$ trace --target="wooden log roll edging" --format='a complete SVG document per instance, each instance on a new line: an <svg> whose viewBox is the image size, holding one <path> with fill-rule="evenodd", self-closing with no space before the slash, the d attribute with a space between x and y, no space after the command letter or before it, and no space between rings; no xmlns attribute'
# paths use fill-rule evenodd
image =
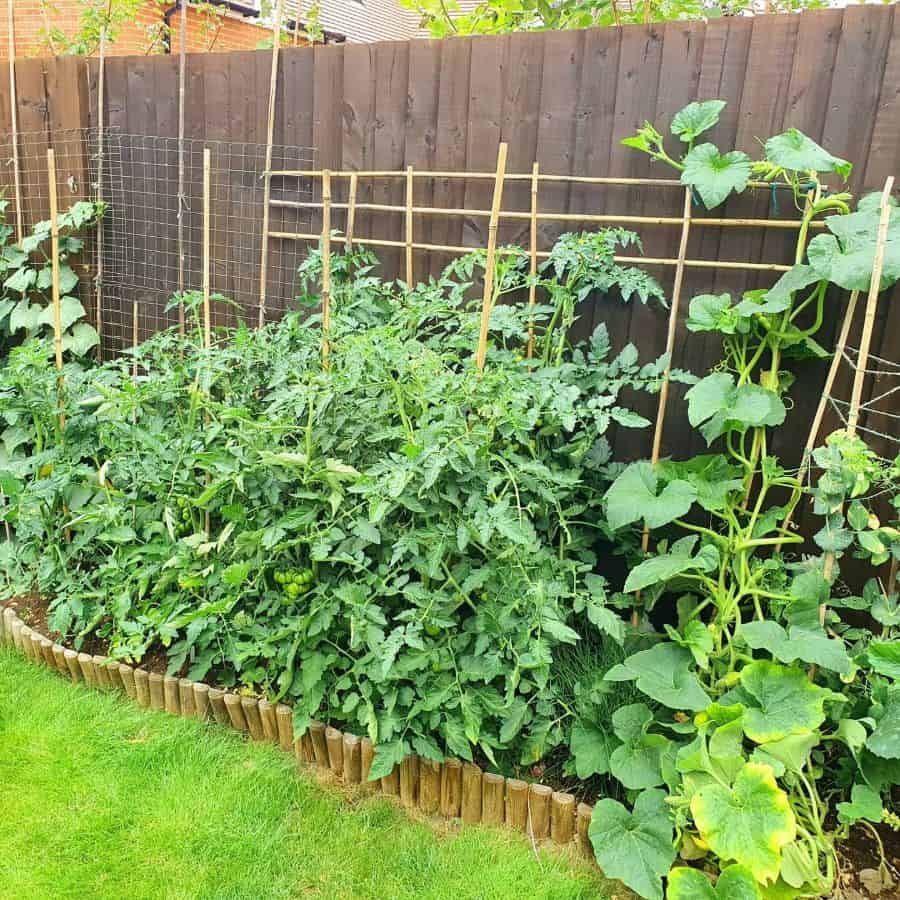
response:
<svg viewBox="0 0 900 900"><path fill-rule="evenodd" d="M477 765L449 757L441 763L410 753L388 775L370 782L369 777L375 754L373 742L314 720L301 736L295 738L291 706L228 692L190 679L164 676L102 656L78 652L51 641L21 620L12 606L0 609L0 645L6 645L37 664L51 668L69 680L107 691L117 690L142 707L229 727L259 741L267 741L294 755L299 765L311 765L367 792L396 797L404 805L427 815L461 819L465 823L507 827L561 847L574 846L579 857L594 862L594 855L588 833L593 807L577 801L575 795L539 784L484 771Z"/></svg>

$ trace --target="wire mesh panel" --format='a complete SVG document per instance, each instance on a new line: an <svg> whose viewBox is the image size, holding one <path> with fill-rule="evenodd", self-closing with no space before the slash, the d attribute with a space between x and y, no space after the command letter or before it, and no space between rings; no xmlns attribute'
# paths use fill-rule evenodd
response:
<svg viewBox="0 0 900 900"><path fill-rule="evenodd" d="M101 297L100 329L104 353L117 353L156 332L180 323L178 309L165 310L175 293L203 289L203 149L210 149L210 282L212 292L228 299L230 303L213 303L213 325L233 325L239 318L255 326L259 311L266 145L123 134L113 128L102 135L92 129L68 132L20 134L17 141L20 190L25 231L49 217L47 148L54 147L60 210L65 210L78 200L102 198L108 206L99 234L85 234L85 246L75 268L81 275L81 300L95 320L97 296ZM297 244L271 246L266 271L266 318L276 318L289 308L295 295L296 270L307 249ZM0 186L12 201L6 215L10 225L16 222L13 143L8 133L0 143ZM272 149L273 169L311 169L316 158L312 148L277 146ZM271 227L292 231L309 229L311 212L300 209L272 208ZM310 179L297 178L272 181L272 197L313 198Z"/></svg>

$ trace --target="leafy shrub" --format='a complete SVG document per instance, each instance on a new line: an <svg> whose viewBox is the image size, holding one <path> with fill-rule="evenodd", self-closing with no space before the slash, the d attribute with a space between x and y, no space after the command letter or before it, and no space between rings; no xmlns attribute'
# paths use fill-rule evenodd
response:
<svg viewBox="0 0 900 900"><path fill-rule="evenodd" d="M553 302L530 308L512 296L528 283L527 260L512 249L503 250L491 323L491 352L483 375L472 364L481 310L466 299L483 257L460 260L441 278L408 291L375 278L370 253L335 258L330 366L321 367L321 317L293 314L256 332L240 327L210 350L202 348L195 295L181 297L194 320L185 338L163 332L133 351L140 376L133 378L129 358L88 369L70 360L65 369L65 440L56 430L58 396L46 344L34 341L12 350L0 390L0 414L17 438L3 460L3 488L12 501L6 518L16 533L16 547L6 546L7 592L35 588L52 599L51 625L81 641L91 633L108 640L113 656L136 660L158 643L168 651L170 671L206 678L293 701L298 733L315 717L343 722L377 743L374 778L412 749L429 758L505 755L517 763L533 762L568 739L571 717L558 703L553 660L583 634L608 632L621 642L625 625L608 603L600 559L608 533L601 510L610 453L605 435L612 422L628 428L648 425L619 399L625 389L656 390L666 360L641 365L632 345L613 356L604 327L575 347L565 337L577 304L591 289L635 293L646 301L662 292L645 274L613 263L615 245L635 239L625 231L564 237L540 276ZM313 290L322 260L316 251L300 271ZM523 358L530 329L537 335L535 359Z"/></svg>

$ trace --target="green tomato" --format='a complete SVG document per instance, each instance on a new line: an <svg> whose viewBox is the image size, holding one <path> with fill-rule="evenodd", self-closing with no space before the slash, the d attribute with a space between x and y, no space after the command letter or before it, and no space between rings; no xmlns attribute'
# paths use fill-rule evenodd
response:
<svg viewBox="0 0 900 900"><path fill-rule="evenodd" d="M432 637L438 636L441 632L441 628L434 624L430 624L425 627L426 634Z"/></svg>
<svg viewBox="0 0 900 900"><path fill-rule="evenodd" d="M300 593L300 589L298 585L294 583L291 583L287 585L285 590L288 596L292 598L296 598Z"/></svg>
<svg viewBox="0 0 900 900"><path fill-rule="evenodd" d="M435 661L434 663L433 661L431 668L433 673L439 673L441 670L441 666L439 662Z"/></svg>
<svg viewBox="0 0 900 900"><path fill-rule="evenodd" d="M276 571L274 574L274 579L277 584L284 584L284 574L280 571Z"/></svg>

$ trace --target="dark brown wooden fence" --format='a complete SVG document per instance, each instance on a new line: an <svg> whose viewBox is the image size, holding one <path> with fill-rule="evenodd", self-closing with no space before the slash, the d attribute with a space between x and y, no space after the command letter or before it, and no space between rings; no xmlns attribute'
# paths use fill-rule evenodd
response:
<svg viewBox="0 0 900 900"><path fill-rule="evenodd" d="M900 172L900 17L891 6L854 6L811 13L552 33L284 50L280 66L275 144L315 147L319 168L354 169L493 170L499 141L509 142L508 172L526 172L537 159L543 172L639 177L669 173L619 142L646 119L666 125L676 111L693 99L722 98L729 103L710 140L758 155L758 141L793 125L855 164L851 191L880 190L887 175ZM189 57L187 85L187 136L195 139L264 142L270 55L263 51ZM114 58L107 62L106 122L130 134L177 135L177 57ZM48 132L96 124L96 63L64 59L18 62L20 128ZM683 194L650 189L563 185L542 190L542 208L556 211L680 215ZM789 262L792 235L704 227L691 234L691 257ZM631 340L647 358L663 349L666 325L665 311L634 305L623 307L605 302L583 310L582 330L606 320L616 345ZM805 364L788 428L774 450L794 457L819 397L825 366ZM416 203L485 209L490 205L489 182L433 180ZM687 271L685 293L740 291L770 283L772 274L706 269ZM485 219L416 221L425 242L485 246ZM888 359L900 359L900 307L884 297L873 352ZM701 372L720 357L715 340L683 333L675 363ZM797 215L760 192L728 201L723 214L756 217ZM700 449L676 399L663 450L680 455ZM401 236L402 216L372 213L358 221L358 235ZM659 228L642 231L648 256L674 256L679 229ZM402 202L402 180L360 186L359 202ZM527 184L511 184L503 206L527 209ZM620 441L621 448L634 455L647 453L647 435L639 432ZM822 344L830 343L843 305L835 300L822 333ZM896 420L870 413L863 425L891 435ZM0 89L0 123L9 121L9 97ZM522 239L522 228L508 226L500 240ZM846 397L850 375L843 375L835 391ZM563 228L546 225L544 244ZM875 393L892 385L873 379ZM657 272L664 283L673 273Z"/></svg>

